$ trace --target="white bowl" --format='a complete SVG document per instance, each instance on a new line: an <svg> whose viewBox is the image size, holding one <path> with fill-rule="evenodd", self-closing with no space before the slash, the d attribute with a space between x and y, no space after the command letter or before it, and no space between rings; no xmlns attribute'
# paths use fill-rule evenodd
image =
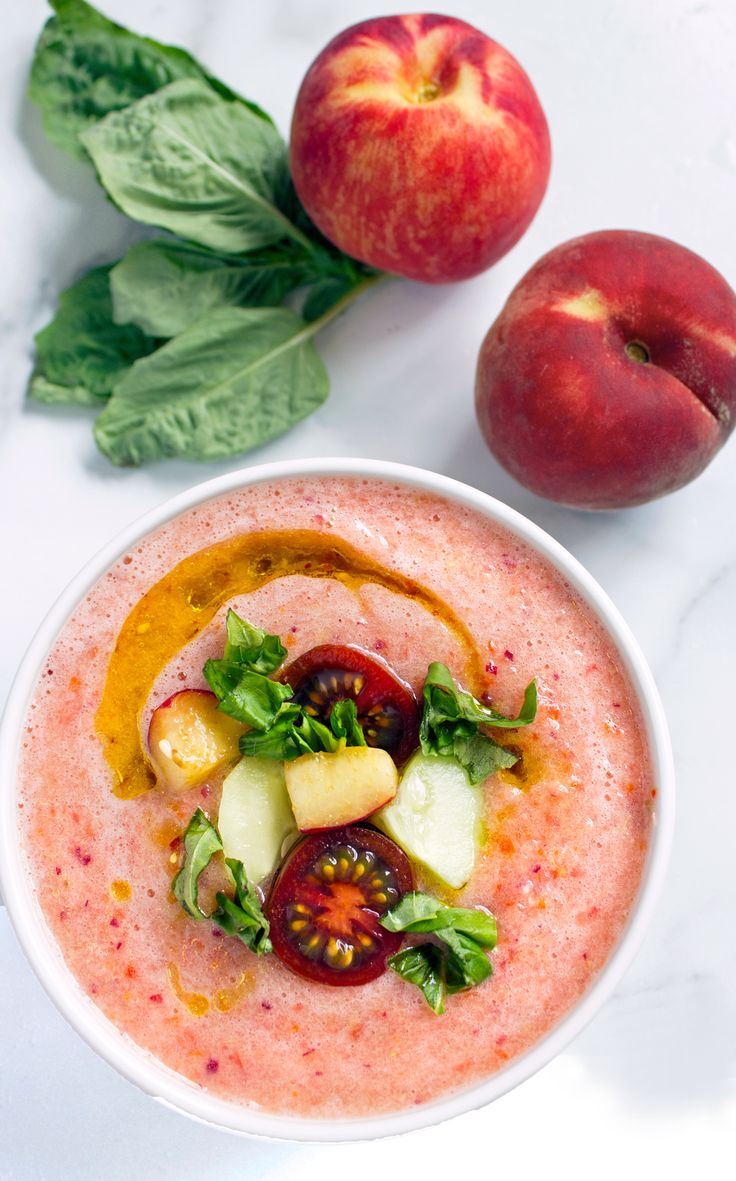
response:
<svg viewBox="0 0 736 1181"><path fill-rule="evenodd" d="M674 813L674 772L667 725L653 679L635 639L615 607L588 572L556 541L517 512L481 492L440 475L397 464L359 459L331 459L283 462L254 467L214 479L173 498L132 525L93 558L57 601L30 645L10 693L0 729L0 882L9 914L26 955L52 1000L78 1033L109 1063L163 1104L209 1124L236 1132L290 1140L325 1142L375 1138L417 1129L487 1104L522 1082L555 1057L586 1025L616 987L641 942L664 877L672 834ZM616 646L639 701L658 791L652 838L639 892L627 923L607 963L583 997L545 1037L501 1071L466 1090L422 1106L387 1115L343 1120L280 1116L238 1106L207 1094L142 1050L120 1032L86 996L66 966L44 920L22 860L16 828L16 766L24 720L40 670L55 639L74 609L105 570L149 532L208 499L244 486L281 478L331 476L375 477L442 496L500 523L539 553L563 574L603 625Z"/></svg>

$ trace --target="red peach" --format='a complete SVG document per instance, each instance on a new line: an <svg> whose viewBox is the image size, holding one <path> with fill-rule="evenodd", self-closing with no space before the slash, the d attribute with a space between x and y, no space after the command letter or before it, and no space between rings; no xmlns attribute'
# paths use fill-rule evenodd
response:
<svg viewBox="0 0 736 1181"><path fill-rule="evenodd" d="M536 263L517 285L481 346L476 379L476 410L485 441L500 463L527 488L552 500L587 509L616 508L644 503L682 486L700 474L732 432L736 410L736 296L719 273L695 253L667 239L644 233L620 230L591 233L558 246Z"/></svg>
<svg viewBox="0 0 736 1181"><path fill-rule="evenodd" d="M343 251L376 268L433 284L462 279L483 271L505 254L527 229L545 193L550 167L549 136L544 114L529 79L514 58L498 44L463 21L446 16L420 14L369 19L346 30L329 43L309 69L297 97L292 126L290 154L292 174L299 197L320 231Z"/></svg>

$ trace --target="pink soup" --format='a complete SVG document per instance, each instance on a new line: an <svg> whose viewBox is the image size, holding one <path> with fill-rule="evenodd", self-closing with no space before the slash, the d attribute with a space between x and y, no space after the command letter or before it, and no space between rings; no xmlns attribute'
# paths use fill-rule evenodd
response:
<svg viewBox="0 0 736 1181"><path fill-rule="evenodd" d="M649 843L655 786L638 709L618 653L592 614L558 572L514 536L475 512L427 493L375 480L342 477L288 480L254 486L190 510L148 537L101 577L60 633L39 680L27 719L20 768L21 827L28 866L46 920L80 986L116 1027L172 1069L214 1095L255 1109L311 1117L357 1117L396 1111L456 1092L501 1069L555 1026L593 981L619 938L637 892ZM174 797L152 789L122 799L101 738L98 712L115 643L134 608L135 632L146 642L146 603L158 604L151 633L162 630L161 581L200 550L215 555L240 535L263 534L264 552L283 531L301 531L319 556L315 567L284 562L254 588L232 594L157 671L144 702L131 701L127 726L144 736L152 708L177 688L203 686L202 664L222 652L226 606L285 640L290 659L318 643L350 643L379 654L420 693L428 662L441 659L475 695L487 694L502 712L517 713L527 683L536 676L540 703L535 724L501 738L519 747L521 762L482 785L486 814L483 851L467 888L446 897L465 907L481 904L497 915L498 937L490 980L449 1000L444 1015L434 1016L418 990L390 971L366 986L337 989L291 975L274 956L255 957L242 943L186 916L169 891L180 857L180 835L197 805L216 823L221 778ZM343 550L396 577L345 575L340 556ZM184 566L180 591L192 611L198 606Z"/></svg>

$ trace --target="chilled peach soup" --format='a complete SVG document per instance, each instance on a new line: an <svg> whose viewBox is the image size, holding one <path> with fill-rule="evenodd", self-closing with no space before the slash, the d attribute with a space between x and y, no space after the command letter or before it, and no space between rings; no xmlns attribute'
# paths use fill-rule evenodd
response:
<svg viewBox="0 0 736 1181"><path fill-rule="evenodd" d="M148 537L105 574L82 602L53 647L30 706L21 759L19 805L28 864L46 920L80 986L117 1027L163 1063L216 1096L267 1111L317 1117L350 1117L400 1110L463 1089L504 1066L552 1029L594 979L621 933L638 887L648 844L655 787L634 695L612 643L561 575L503 529L472 511L426 493L371 479L323 478L257 485L194 508ZM489 908L499 924L492 976L478 986L449 997L443 1015L434 1014L417 987L390 970L364 986L335 988L294 975L275 955L258 956L212 923L191 919L172 896L171 883L182 858L181 835L197 806L216 823L222 773L191 790L170 795L154 788L144 742L153 708L178 689L204 687L203 661L222 655L227 607L284 641L291 659L319 643L351 644L380 655L420 695L429 662L442 660L466 689L515 717L528 682L536 677L539 702L535 724L502 734L521 759L479 786L485 814L481 852L468 885L455 893L416 871L416 886L455 906Z"/></svg>

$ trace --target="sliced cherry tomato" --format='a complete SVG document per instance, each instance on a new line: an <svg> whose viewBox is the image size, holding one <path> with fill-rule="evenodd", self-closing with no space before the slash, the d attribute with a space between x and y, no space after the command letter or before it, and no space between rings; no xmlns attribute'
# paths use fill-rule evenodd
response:
<svg viewBox="0 0 736 1181"><path fill-rule="evenodd" d="M290 851L273 885L267 905L273 951L293 972L312 980L335 986L362 985L384 973L387 958L398 950L402 940L401 933L386 931L378 919L397 902L402 894L413 889L413 873L407 857L391 839L368 827L348 826L307 837Z"/></svg>
<svg viewBox="0 0 736 1181"><path fill-rule="evenodd" d="M283 679L293 687L295 700L306 707L306 711L323 722L327 721L335 701L350 698L355 700L359 720L368 745L383 748L401 765L418 745L419 708L411 687L399 679L386 663L356 647L326 644L308 650L283 671Z"/></svg>

